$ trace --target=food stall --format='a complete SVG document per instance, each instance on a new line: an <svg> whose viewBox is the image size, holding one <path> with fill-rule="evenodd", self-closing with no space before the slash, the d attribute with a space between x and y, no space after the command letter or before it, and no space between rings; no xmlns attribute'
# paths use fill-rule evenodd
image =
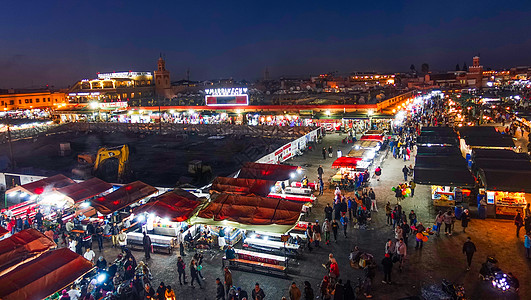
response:
<svg viewBox="0 0 531 300"><path fill-rule="evenodd" d="M531 175L531 170L507 170L479 169L479 177L483 186L486 191L487 199L487 215L491 217L498 216L515 216L518 212L522 213L527 203L531 203L531 183L529 179Z"/></svg>
<svg viewBox="0 0 531 300"><path fill-rule="evenodd" d="M356 150L360 149L367 150L371 150L376 152L380 150L382 144L383 143L377 140L360 140L355 142L354 141L352 148Z"/></svg>
<svg viewBox="0 0 531 300"><path fill-rule="evenodd" d="M470 199L471 191L472 190L468 189L457 187L448 186L432 185L431 188L431 193L434 206L447 207L453 207L457 204L463 202L468 203Z"/></svg>
<svg viewBox="0 0 531 300"><path fill-rule="evenodd" d="M331 178L332 184L338 184L343 183L346 181L354 181L357 176L361 173L365 172L369 166L370 162L364 160L360 157L341 157L335 160L332 165L332 168L337 168L338 170L336 174Z"/></svg>

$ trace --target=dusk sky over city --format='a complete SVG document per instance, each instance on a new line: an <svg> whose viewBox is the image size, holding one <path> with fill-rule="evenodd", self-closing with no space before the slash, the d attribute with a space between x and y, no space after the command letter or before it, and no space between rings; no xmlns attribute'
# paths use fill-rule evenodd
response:
<svg viewBox="0 0 531 300"><path fill-rule="evenodd" d="M181 1L169 2L129 1L92 2L62 1L10 1L3 4L0 17L0 88L14 88L46 85L67 86L81 79L94 77L97 72L120 71L153 71L160 52L165 55L168 69L172 71L172 81L184 78L188 67L194 80L232 77L238 79L254 80L261 77L267 66L272 76L317 74L332 71L343 73L357 71L406 72L412 62L419 69L423 62L429 63L432 70L453 70L456 64L471 63L471 57L480 53L485 67L499 68L531 64L531 40L528 30L531 24L531 7L528 1L384 1L373 2L271 1L264 2L242 1Z"/></svg>

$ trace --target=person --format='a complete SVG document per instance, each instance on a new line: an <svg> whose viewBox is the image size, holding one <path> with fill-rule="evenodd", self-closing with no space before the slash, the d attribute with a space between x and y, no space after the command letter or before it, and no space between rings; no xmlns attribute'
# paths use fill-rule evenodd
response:
<svg viewBox="0 0 531 300"><path fill-rule="evenodd" d="M241 289L241 287L238 287L237 290L237 296L236 300L241 300L245 299L247 300L248 298L248 293L244 290Z"/></svg>
<svg viewBox="0 0 531 300"><path fill-rule="evenodd" d="M396 226L395 229L395 238L398 240L403 238L403 230L401 226Z"/></svg>
<svg viewBox="0 0 531 300"><path fill-rule="evenodd" d="M330 299L330 293L329 295L330 286L330 281L328 276L326 274L323 278L323 279L320 284L320 291L321 299Z"/></svg>
<svg viewBox="0 0 531 300"><path fill-rule="evenodd" d="M77 242L76 239L72 238L69 238L68 248L73 252L76 252L76 246Z"/></svg>
<svg viewBox="0 0 531 300"><path fill-rule="evenodd" d="M409 186L411 191L411 197L415 196L414 195L414 192L416 187L416 183L412 180L409 182Z"/></svg>
<svg viewBox="0 0 531 300"><path fill-rule="evenodd" d="M325 240L325 244L328 245L329 245L330 241L331 225L328 219L325 219L325 220L322 227L322 231L324 234Z"/></svg>
<svg viewBox="0 0 531 300"><path fill-rule="evenodd" d="M324 209L325 215L325 219L332 220L332 217L333 209L328 202Z"/></svg>
<svg viewBox="0 0 531 300"><path fill-rule="evenodd" d="M384 280L383 278L382 283L392 284L391 283L391 276L393 264L392 258L390 253L386 253L381 263L382 263L384 275Z"/></svg>
<svg viewBox="0 0 531 300"><path fill-rule="evenodd" d="M334 219L331 224L331 227L333 234L335 242L337 242L337 237L339 226L338 221Z"/></svg>
<svg viewBox="0 0 531 300"><path fill-rule="evenodd" d="M174 291L169 284L166 288L165 295L165 300L176 300L176 296Z"/></svg>
<svg viewBox="0 0 531 300"><path fill-rule="evenodd" d="M197 267L196 262L194 259L192 259L190 264L191 282L191 286L194 287L194 281L196 281L199 285L201 289L202 287L202 285L199 279Z"/></svg>
<svg viewBox="0 0 531 300"><path fill-rule="evenodd" d="M155 296L155 290L154 290L149 282L145 283L145 290L144 292L146 299L156 299ZM117 273L116 275L118 275Z"/></svg>
<svg viewBox="0 0 531 300"><path fill-rule="evenodd" d="M103 256L99 256L99 258L97 262L96 261L96 266L99 271L104 270L107 268L107 262Z"/></svg>
<svg viewBox="0 0 531 300"><path fill-rule="evenodd" d="M531 207L530 209L531 204L529 203L527 203L526 208L525 206L524 213L525 217L531 216ZM527 148L530 150L531 150L531 148Z"/></svg>
<svg viewBox="0 0 531 300"><path fill-rule="evenodd" d="M122 252L124 252L126 248L127 242L127 236L125 232L125 229L122 229L118 235L118 242L121 248Z"/></svg>
<svg viewBox="0 0 531 300"><path fill-rule="evenodd" d="M292 300L300 300L302 295L302 294L300 290L297 286L295 282L292 282L292 283L289 288L289 299Z"/></svg>
<svg viewBox="0 0 531 300"><path fill-rule="evenodd" d="M65 288L63 291L62 289L61 297L58 299L63 300L71 300L71 299Z"/></svg>
<svg viewBox="0 0 531 300"><path fill-rule="evenodd" d="M392 255L394 254L396 250L394 242L393 243L392 239L388 239L385 246L385 253L388 254Z"/></svg>
<svg viewBox="0 0 531 300"><path fill-rule="evenodd" d="M440 230L444 219L444 215L443 215L442 211L439 211L436 217L435 222L435 223L437 227L436 231L438 237L440 234Z"/></svg>
<svg viewBox="0 0 531 300"><path fill-rule="evenodd" d="M185 286L187 284L186 280L185 267L186 269L185 263L181 256L178 257L177 265L177 269L179 276L179 281L180 285L182 285L184 281ZM182 277L182 282L181 280Z"/></svg>
<svg viewBox="0 0 531 300"><path fill-rule="evenodd" d="M263 290L264 289L261 289L259 284L258 281L255 285L255 287L252 292L251 297L252 295L252 299L258 300L262 300L265 298L265 294Z"/></svg>
<svg viewBox="0 0 531 300"><path fill-rule="evenodd" d="M95 232L96 233L95 237L97 241L98 245L98 248L100 252L103 250L103 228L100 223L100 225L97 226Z"/></svg>
<svg viewBox="0 0 531 300"><path fill-rule="evenodd" d="M81 294L81 293L77 286L76 285L72 285L70 290L68 291L68 295L69 295L71 300L78 300L80 298Z"/></svg>
<svg viewBox="0 0 531 300"><path fill-rule="evenodd" d="M396 244L396 252L399 256L399 271L403 271L402 270L407 253L407 249L405 244L403 238L400 238L398 242Z"/></svg>
<svg viewBox="0 0 531 300"><path fill-rule="evenodd" d="M332 146L329 146L328 151L328 155L331 159L333 156L333 150Z"/></svg>
<svg viewBox="0 0 531 300"><path fill-rule="evenodd" d="M397 200L397 203L401 203L399 202L401 201L403 197L402 192L402 190L400 186L397 186L395 189L395 196Z"/></svg>
<svg viewBox="0 0 531 300"><path fill-rule="evenodd" d="M529 232L527 232L524 238L524 245L526 252L526 258L531 258L531 233Z"/></svg>
<svg viewBox="0 0 531 300"><path fill-rule="evenodd" d="M37 212L34 217L35 222L37 230L41 230L43 224L43 220L44 216L43 215L40 211L40 209L37 209Z"/></svg>
<svg viewBox="0 0 531 300"><path fill-rule="evenodd" d="M146 259L151 259L150 254L152 250L152 246L150 237L149 236L144 230L143 235L143 247Z"/></svg>
<svg viewBox="0 0 531 300"><path fill-rule="evenodd" d="M303 188L307 188L309 183L309 181L306 175L305 174L301 181L301 185Z"/></svg>
<svg viewBox="0 0 531 300"><path fill-rule="evenodd" d="M415 234L416 238L416 244L415 249L419 249L418 248L422 249L423 245L423 233L425 230L425 228L422 223L423 222L419 222L418 226L416 226Z"/></svg>
<svg viewBox="0 0 531 300"><path fill-rule="evenodd" d="M404 177L404 181L408 182L407 181L407 179L409 170L407 166L405 164L402 170Z"/></svg>
<svg viewBox="0 0 531 300"><path fill-rule="evenodd" d="M312 223L308 223L307 227L306 228L306 234L308 242L307 244L308 248L309 251L311 252L313 248L311 246L313 242L313 227Z"/></svg>
<svg viewBox="0 0 531 300"><path fill-rule="evenodd" d="M225 300L225 290L223 285L221 282L220 278L216 278L216 300Z"/></svg>
<svg viewBox="0 0 531 300"><path fill-rule="evenodd" d="M381 167L379 166L375 169L374 173L375 171L375 176L378 182L380 180L381 172Z"/></svg>
<svg viewBox="0 0 531 300"><path fill-rule="evenodd" d="M234 249L233 249L231 245L228 245L228 246L225 252L226 258L226 259L231 260L229 259L234 259L236 258L236 254Z"/></svg>
<svg viewBox="0 0 531 300"><path fill-rule="evenodd" d="M443 221L445 225L445 234L452 236L452 223L453 219L452 214L450 210L449 210L444 214L443 219Z"/></svg>
<svg viewBox="0 0 531 300"><path fill-rule="evenodd" d="M111 229L112 240L113 248L119 246L118 237L120 231L116 223L113 223Z"/></svg>
<svg viewBox="0 0 531 300"><path fill-rule="evenodd" d="M222 250L223 250L225 246L226 244L227 246L225 235L225 229L224 227L220 227L218 234L218 245L221 251Z"/></svg>
<svg viewBox="0 0 531 300"><path fill-rule="evenodd" d="M467 239L463 246L462 252L466 255L467 261L467 271L470 270L471 262L472 262L472 258L474 254L477 250L475 245L472 241L471 243L471 237L467 237Z"/></svg>
<svg viewBox="0 0 531 300"><path fill-rule="evenodd" d="M155 299L162 300L166 299L165 298L166 287L164 283L164 282L161 281L158 288L157 289L155 295Z"/></svg>
<svg viewBox="0 0 531 300"><path fill-rule="evenodd" d="M83 239L78 232L77 234L76 232L76 238L75 236L76 241L75 248L75 252L80 255L83 255L82 249L83 245Z"/></svg>
<svg viewBox="0 0 531 300"><path fill-rule="evenodd" d="M304 281L304 285L303 300L314 300L314 292L309 281Z"/></svg>
<svg viewBox="0 0 531 300"><path fill-rule="evenodd" d="M345 215L341 217L340 221L343 226L344 231L344 235L346 239L347 237L348 220L348 217Z"/></svg>
<svg viewBox="0 0 531 300"><path fill-rule="evenodd" d="M327 148L323 147L322 152L323 159L326 160L326 149Z"/></svg>
<svg viewBox="0 0 531 300"><path fill-rule="evenodd" d="M177 235L176 238L179 244L180 256L182 257L186 256L185 252L184 251L184 230L182 229L180 229L178 233L177 231Z"/></svg>
<svg viewBox="0 0 531 300"><path fill-rule="evenodd" d="M335 300L336 299L344 300L344 287L340 278L336 283L334 287L333 293L334 297L333 299Z"/></svg>
<svg viewBox="0 0 531 300"><path fill-rule="evenodd" d="M318 178L322 179L322 176L324 173L322 166L323 165L319 165L318 170L317 168Z"/></svg>
<svg viewBox="0 0 531 300"><path fill-rule="evenodd" d="M408 217L410 221L410 225L412 226L415 226L417 222L417 217L415 212L413 211L415 210L411 210L411 212L410 212Z"/></svg>
<svg viewBox="0 0 531 300"><path fill-rule="evenodd" d="M523 219L521 214L518 210L517 214L514 219L514 223L516 227L516 236L519 237L519 233L520 229L523 225Z"/></svg>
<svg viewBox="0 0 531 300"><path fill-rule="evenodd" d="M368 195L371 201L371 211L374 211L378 212L377 203L375 197L375 193L371 187L368 193L368 194Z"/></svg>
<svg viewBox="0 0 531 300"><path fill-rule="evenodd" d="M387 226L392 225L392 211L391 206L389 201L388 201L385 207L386 215L386 224Z"/></svg>
<svg viewBox="0 0 531 300"><path fill-rule="evenodd" d="M233 283L232 274L228 267L225 267L224 270L224 278L225 290L228 294L229 289L232 287Z"/></svg>
<svg viewBox="0 0 531 300"><path fill-rule="evenodd" d="M465 209L462 214L461 217L461 223L463 230L463 232L466 232L466 228L468 227L468 224L470 220L470 216L469 211L468 209Z"/></svg>
<svg viewBox="0 0 531 300"><path fill-rule="evenodd" d="M84 258L93 263L95 262L94 260L95 256L95 252L90 248L92 247L88 247L87 246L86 251L83 256L84 256Z"/></svg>

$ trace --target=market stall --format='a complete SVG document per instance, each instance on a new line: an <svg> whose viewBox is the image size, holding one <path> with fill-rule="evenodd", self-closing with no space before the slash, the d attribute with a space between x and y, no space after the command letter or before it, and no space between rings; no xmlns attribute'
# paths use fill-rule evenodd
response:
<svg viewBox="0 0 531 300"><path fill-rule="evenodd" d="M93 269L93 264L81 256L65 248L55 250L46 252L37 258L18 266L9 272L0 276L0 299L8 300L31 299L43 299L65 288L79 278Z"/></svg>
<svg viewBox="0 0 531 300"><path fill-rule="evenodd" d="M57 192L69 198L72 203L77 203L100 195L106 192L112 192L113 185L95 177L79 183L70 185L57 189Z"/></svg>
<svg viewBox="0 0 531 300"><path fill-rule="evenodd" d="M269 194L277 182L272 180L254 179L240 178L220 177L216 177L214 180L210 189L210 192L226 193L230 193L243 195L247 195L252 194L265 197Z"/></svg>
<svg viewBox="0 0 531 300"><path fill-rule="evenodd" d="M259 179L277 181L285 181L295 177L299 173L300 167L287 165L273 164L256 163L252 162L246 162L242 167L237 177L240 178L255 179Z"/></svg>
<svg viewBox="0 0 531 300"><path fill-rule="evenodd" d="M360 157L348 157L341 157L333 162L332 167L338 169L337 173L331 177L331 183L334 184L346 186L352 186L359 185L360 183L360 176L367 176L368 181L368 176L365 174L371 162L364 160ZM366 181L364 178L361 181Z"/></svg>
<svg viewBox="0 0 531 300"><path fill-rule="evenodd" d="M523 210L527 203L531 203L531 182L529 179L531 175L531 170L515 170L493 169L480 169L479 173L479 177L486 191L487 201L487 212L489 212L489 207L494 207L494 212L496 216L514 216L519 212L523 214ZM492 217L492 213L487 213Z"/></svg>
<svg viewBox="0 0 531 300"><path fill-rule="evenodd" d="M136 181L125 185L113 192L104 196L101 196L90 200L91 206L95 208L100 214L107 215L124 208L157 193L159 190L140 181Z"/></svg>

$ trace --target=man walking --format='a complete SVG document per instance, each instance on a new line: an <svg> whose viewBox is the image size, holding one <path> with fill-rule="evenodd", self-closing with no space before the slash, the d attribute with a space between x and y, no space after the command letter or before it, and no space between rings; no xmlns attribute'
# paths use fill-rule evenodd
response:
<svg viewBox="0 0 531 300"><path fill-rule="evenodd" d="M185 263L181 256L178 257L177 265L177 269L179 276L179 281L180 285L182 285L184 281L185 286L187 283L186 281L185 266L186 268Z"/></svg>
<svg viewBox="0 0 531 300"><path fill-rule="evenodd" d="M330 237L331 229L330 223L328 219L325 219L324 223L323 224L322 230L324 234L325 238L325 244L328 245L329 245L330 241Z"/></svg>
<svg viewBox="0 0 531 300"><path fill-rule="evenodd" d="M322 151L323 159L326 160L326 154L327 152L325 147L323 147Z"/></svg>
<svg viewBox="0 0 531 300"><path fill-rule="evenodd" d="M184 251L184 233L183 229L179 229L181 230L177 233L177 240L179 243L179 245L180 255L184 257L186 255Z"/></svg>
<svg viewBox="0 0 531 300"><path fill-rule="evenodd" d="M404 181L408 182L407 181L407 179L409 170L405 164L402 170L404 177Z"/></svg>
<svg viewBox="0 0 531 300"><path fill-rule="evenodd" d="M319 165L318 170L317 168L318 178L322 179L322 176L324 172L322 166L323 165Z"/></svg>
<svg viewBox="0 0 531 300"><path fill-rule="evenodd" d="M522 216L520 212L519 211L515 217L514 222L514 223L516 227L516 236L519 237L519 233L520 229L523 225L523 220Z"/></svg>
<svg viewBox="0 0 531 300"><path fill-rule="evenodd" d="M332 217L333 209L328 202L324 209L325 215L325 219L332 220Z"/></svg>
<svg viewBox="0 0 531 300"><path fill-rule="evenodd" d="M151 247L152 246L150 237L149 237L145 231L142 233L144 234L143 239L143 248L145 253L145 257L146 259L150 259Z"/></svg>
<svg viewBox="0 0 531 300"><path fill-rule="evenodd" d="M336 221L338 220L333 220L331 226L334 237L335 242L337 242L337 237L339 226L338 222Z"/></svg>
<svg viewBox="0 0 531 300"><path fill-rule="evenodd" d="M233 284L232 274L228 267L225 267L224 270L224 276L225 292L228 293Z"/></svg>
<svg viewBox="0 0 531 300"><path fill-rule="evenodd" d="M100 225L98 225L95 232L96 232L96 239L98 243L98 248L100 252L103 250L103 232L104 232L103 228L100 223Z"/></svg>
<svg viewBox="0 0 531 300"><path fill-rule="evenodd" d="M381 263L382 263L384 274L384 280L381 282L384 283L391 284L391 275L392 271L393 263L390 253L386 253Z"/></svg>
<svg viewBox="0 0 531 300"><path fill-rule="evenodd" d="M371 187L368 193L368 194L368 195L371 201L371 211L373 211L378 212L377 205L375 197L375 193Z"/></svg>
<svg viewBox="0 0 531 300"><path fill-rule="evenodd" d="M475 252L477 251L474 243L472 242L470 237L467 237L467 241L464 243L462 252L466 255L467 261L467 271L470 270L471 262L472 262L472 258Z"/></svg>

